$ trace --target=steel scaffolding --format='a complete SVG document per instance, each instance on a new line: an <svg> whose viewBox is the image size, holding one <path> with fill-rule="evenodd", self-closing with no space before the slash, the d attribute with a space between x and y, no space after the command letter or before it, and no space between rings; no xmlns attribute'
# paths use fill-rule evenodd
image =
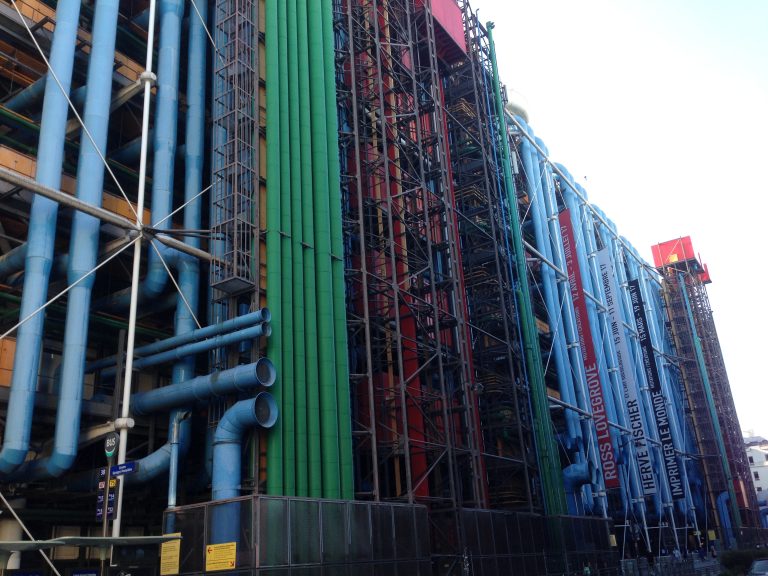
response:
<svg viewBox="0 0 768 576"><path fill-rule="evenodd" d="M677 363L684 384L706 480L709 503L713 510L717 509L717 496L725 491L735 490L740 517L735 520L745 527L759 527L758 506L749 466L743 444L739 423L705 285L700 277L698 261L687 261L662 268L665 302L678 356ZM706 383L701 370L705 371L717 417L717 423L713 422L707 398ZM718 426L725 450L724 455L718 454ZM696 344L700 345L703 367L697 358ZM726 472L732 477L732 485L727 481ZM724 470L723 457L728 468Z"/></svg>
<svg viewBox="0 0 768 576"><path fill-rule="evenodd" d="M511 265L511 241L503 212L504 195L501 179L500 156L497 150L491 101L490 68L487 36L467 3L462 4L468 56L452 68L446 86L447 125L451 144L451 166L456 189L456 206L462 250L475 375L479 390L479 408L490 503L493 507L533 509L530 480L537 477L530 458L532 448L531 419L523 371L517 324L514 288L514 271Z"/></svg>
<svg viewBox="0 0 768 576"><path fill-rule="evenodd" d="M343 217L347 241L345 251L356 466L356 491L359 498L425 503L429 506L435 555L455 558L463 540L458 509L484 505L485 497L478 427L477 400L473 379L462 271L446 136L440 72L432 11L428 3L410 1L349 0L336 4L337 55Z"/></svg>

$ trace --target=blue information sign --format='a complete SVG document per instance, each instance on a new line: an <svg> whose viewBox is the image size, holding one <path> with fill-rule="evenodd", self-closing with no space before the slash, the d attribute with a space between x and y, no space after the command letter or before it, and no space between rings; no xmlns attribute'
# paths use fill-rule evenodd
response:
<svg viewBox="0 0 768 576"><path fill-rule="evenodd" d="M110 472L111 476L118 476L135 472L136 470L136 462L126 462L126 463L115 465L110 468Z"/></svg>

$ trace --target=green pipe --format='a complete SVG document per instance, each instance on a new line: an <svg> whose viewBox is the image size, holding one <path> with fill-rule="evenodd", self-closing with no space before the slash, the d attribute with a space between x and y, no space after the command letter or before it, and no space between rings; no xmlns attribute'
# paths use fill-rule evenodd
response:
<svg viewBox="0 0 768 576"><path fill-rule="evenodd" d="M318 498L322 497L322 456L320 436L320 405L318 385L318 354L317 331L316 276L314 241L314 206L312 172L312 139L305 137L302 142L301 170L302 174L302 210L304 249L306 256L303 260L304 271L305 323L305 359L307 390L307 439L308 449L309 497ZM299 122L301 135L311 134L311 117L312 111L308 94L310 86L307 8L306 2L299 1L297 15L298 57L301 87L304 97L300 99Z"/></svg>
<svg viewBox="0 0 768 576"><path fill-rule="evenodd" d="M333 299L329 212L329 153L326 135L327 127L322 22L322 12L319 2L312 1L308 5L309 55L310 59L310 97L312 106L311 129L315 202L314 221L315 229L316 285L319 372L321 440L323 464L322 475L324 498L340 498L337 407Z"/></svg>
<svg viewBox="0 0 768 576"><path fill-rule="evenodd" d="M305 309L303 259L303 238L302 189L303 175L301 169L303 156L301 146L299 65L298 61L297 0L288 0L287 5L289 106L290 165L292 169L290 175L292 250L293 328L295 407L296 495L305 497L308 493L307 430L306 408L307 404L305 372L306 359L305 354L305 329L304 325ZM301 4L305 0L298 0Z"/></svg>
<svg viewBox="0 0 768 576"><path fill-rule="evenodd" d="M278 49L282 57L279 58L279 85L281 106L279 111L280 139L280 189L281 215L280 221L281 233L281 255L282 291L277 297L283 299L283 313L282 317L283 333L281 338L283 362L282 370L283 394L283 411L281 415L283 423L283 447L284 495L295 496L295 380L293 338L293 270L291 204L290 112L291 107L288 78L288 46L287 7L285 1L279 1L278 6Z"/></svg>
<svg viewBox="0 0 768 576"><path fill-rule="evenodd" d="M682 272L678 272L678 284L683 296L695 351L698 370L701 377L710 416L712 421L722 467L725 477L731 505L731 512L733 516L733 525L736 532L741 528L741 519L733 483L733 479L728 461L727 454L723 438L716 407L713 396L700 339L696 327L684 277Z"/></svg>
<svg viewBox="0 0 768 576"><path fill-rule="evenodd" d="M550 515L566 514L567 510L563 488L563 482L557 449L552 431L538 335L532 310L518 209L516 192L510 166L510 152L507 126L502 102L493 35L492 36L493 23L488 21L487 26L489 43L495 104L501 141L503 176L509 209L511 232L515 256L516 271L518 279L516 290L524 342L526 362L530 381L531 397L534 414L534 432L537 448L545 511Z"/></svg>
<svg viewBox="0 0 768 576"><path fill-rule="evenodd" d="M354 496L349 371L344 269L344 247L343 243L340 174L337 104L335 69L335 48L333 22L333 0L322 0L323 16L323 32L325 67L326 129L328 147L330 231L331 235L332 276L334 309L335 352L339 439L341 497L352 500Z"/></svg>
<svg viewBox="0 0 768 576"><path fill-rule="evenodd" d="M273 315L272 326L272 335L267 341L267 355L275 365L280 381L270 390L282 415L284 410L283 397L283 373L282 340L284 332L282 322L283 307L282 303L281 248L280 222L281 218L280 161L280 128L279 55L277 34L278 22L277 5L280 0L266 0L265 7L266 30L265 35L266 69L266 129L267 147L266 151L267 169L266 229L267 272L266 285L268 302ZM274 495L284 495L283 460L283 421L281 417L268 436L267 453L267 493Z"/></svg>

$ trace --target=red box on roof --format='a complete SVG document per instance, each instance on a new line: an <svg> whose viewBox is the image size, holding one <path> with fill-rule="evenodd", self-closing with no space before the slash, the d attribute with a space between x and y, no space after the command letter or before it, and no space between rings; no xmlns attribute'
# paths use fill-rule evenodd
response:
<svg viewBox="0 0 768 576"><path fill-rule="evenodd" d="M462 12L455 0L431 0L431 6L433 17L436 23L435 38L437 46L438 56L451 63L467 53L464 32ZM425 0L415 0L416 7L423 7Z"/></svg>
<svg viewBox="0 0 768 576"><path fill-rule="evenodd" d="M696 255L693 249L690 236L685 236L677 239L664 242L653 246L652 249L654 264L657 268L667 265L683 262L687 260L696 260Z"/></svg>

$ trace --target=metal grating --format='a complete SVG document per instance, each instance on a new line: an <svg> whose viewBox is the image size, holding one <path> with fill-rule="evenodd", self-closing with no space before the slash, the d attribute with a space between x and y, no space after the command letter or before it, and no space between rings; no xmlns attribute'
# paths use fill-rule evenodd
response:
<svg viewBox="0 0 768 576"><path fill-rule="evenodd" d="M258 1L246 0L217 0L214 31L217 51L214 57L213 108L212 196L211 219L211 252L217 259L210 267L210 284L225 296L256 289L259 283L259 175L258 170L259 110L258 101L259 85L258 62Z"/></svg>

